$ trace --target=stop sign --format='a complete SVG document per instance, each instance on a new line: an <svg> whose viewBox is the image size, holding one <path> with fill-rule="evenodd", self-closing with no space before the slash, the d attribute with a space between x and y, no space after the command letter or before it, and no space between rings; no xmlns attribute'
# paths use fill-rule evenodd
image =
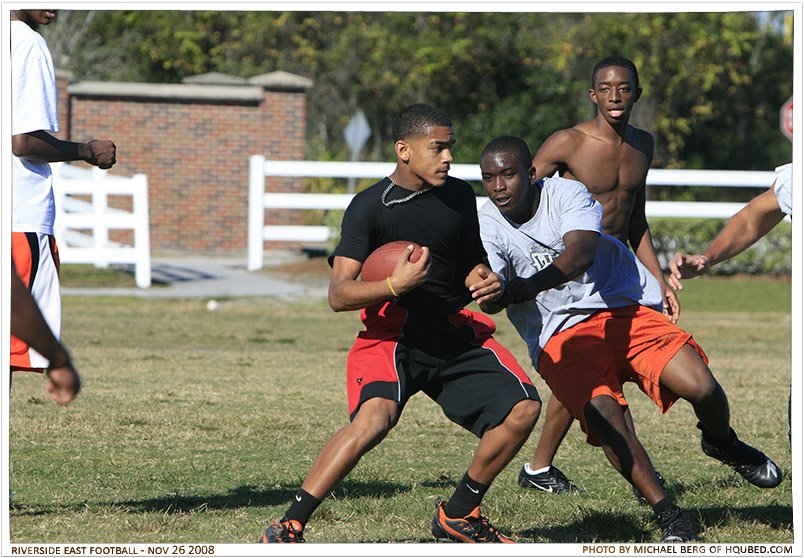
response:
<svg viewBox="0 0 804 558"><path fill-rule="evenodd" d="M793 140L793 97L791 96L782 106L780 112L780 128L784 135L791 141Z"/></svg>

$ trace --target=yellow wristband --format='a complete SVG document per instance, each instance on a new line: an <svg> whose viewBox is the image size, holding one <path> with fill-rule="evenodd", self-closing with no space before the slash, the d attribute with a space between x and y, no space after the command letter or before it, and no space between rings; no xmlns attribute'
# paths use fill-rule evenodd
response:
<svg viewBox="0 0 804 558"><path fill-rule="evenodd" d="M399 296L395 291L391 284L390 279L388 276L386 280L390 290L394 297L398 298Z"/></svg>

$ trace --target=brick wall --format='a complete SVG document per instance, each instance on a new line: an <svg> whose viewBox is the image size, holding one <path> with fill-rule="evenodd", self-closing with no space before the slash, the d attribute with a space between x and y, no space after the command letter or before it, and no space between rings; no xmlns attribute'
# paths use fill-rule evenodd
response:
<svg viewBox="0 0 804 558"><path fill-rule="evenodd" d="M167 85L78 82L69 85L69 139L82 142L94 138L112 139L117 146L117 163L111 172L123 175L148 174L151 250L176 250L197 252L245 253L247 248L248 182L248 157L259 153L270 159L304 159L307 91L310 81L298 76L276 72L251 79L241 85L197 80L193 83ZM272 179L265 182L267 191L301 191L301 181L296 179ZM274 216L275 222L298 223L298 212Z"/></svg>
<svg viewBox="0 0 804 558"><path fill-rule="evenodd" d="M73 79L72 73L64 70L56 70L55 74L57 91L57 103L60 132L54 135L60 139L65 140L69 138L69 97L67 93L67 87Z"/></svg>

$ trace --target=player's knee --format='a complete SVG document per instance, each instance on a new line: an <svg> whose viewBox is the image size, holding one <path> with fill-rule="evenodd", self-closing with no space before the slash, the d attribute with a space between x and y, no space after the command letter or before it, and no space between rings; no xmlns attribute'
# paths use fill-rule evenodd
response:
<svg viewBox="0 0 804 558"><path fill-rule="evenodd" d="M696 384L696 389L689 400L694 404L712 405L726 398L725 394L721 386L711 374L702 378Z"/></svg>
<svg viewBox="0 0 804 558"><path fill-rule="evenodd" d="M541 401L526 399L519 402L512 408L506 420L511 425L520 430L529 432L533 428L537 421L541 410Z"/></svg>
<svg viewBox="0 0 804 558"><path fill-rule="evenodd" d="M396 402L380 398L373 398L363 403L357 413L351 425L365 436L372 438L383 438L396 424L399 418L399 414Z"/></svg>
<svg viewBox="0 0 804 558"><path fill-rule="evenodd" d="M612 397L608 395L600 395L593 398L585 405L583 410L587 425L599 438L608 436L608 432L619 430L621 435L628 430L624 417L624 408Z"/></svg>

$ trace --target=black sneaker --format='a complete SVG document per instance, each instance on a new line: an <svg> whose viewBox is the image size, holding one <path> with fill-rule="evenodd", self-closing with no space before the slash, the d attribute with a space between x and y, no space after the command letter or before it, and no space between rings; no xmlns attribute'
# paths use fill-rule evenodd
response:
<svg viewBox="0 0 804 558"><path fill-rule="evenodd" d="M470 514L462 518L450 518L446 516L444 511L445 503L439 500L437 504L437 510L431 526L431 532L439 542L491 543L515 543L515 541L502 534L484 517L480 513L479 507L475 508Z"/></svg>
<svg viewBox="0 0 804 558"><path fill-rule="evenodd" d="M691 519L686 511L675 505L670 509L656 516L659 525L662 530L662 542L687 542L695 540L695 531Z"/></svg>
<svg viewBox="0 0 804 558"><path fill-rule="evenodd" d="M718 446L712 442L708 430L700 421L696 426L702 431L701 446L705 454L716 459L729 466L752 484L761 488L772 488L777 486L781 483L783 476L781 469L769 458L763 453L739 440L734 431L730 428L731 440L726 446Z"/></svg>
<svg viewBox="0 0 804 558"><path fill-rule="evenodd" d="M527 473L523 465L518 477L518 484L523 487L537 489L544 492L551 493L563 493L578 494L584 491L572 484L562 472L557 468L551 465L547 472L536 474L531 474Z"/></svg>
<svg viewBox="0 0 804 558"><path fill-rule="evenodd" d="M632 485L633 493L643 504L647 504L647 500L645 498L637 488L635 485ZM664 490L666 486L666 482L663 476L659 471L655 471L656 476L663 490Z"/></svg>
<svg viewBox="0 0 804 558"><path fill-rule="evenodd" d="M266 529L259 542L262 543L305 543L304 539L302 535L303 531L302 525L297 520L288 520L278 519Z"/></svg>

